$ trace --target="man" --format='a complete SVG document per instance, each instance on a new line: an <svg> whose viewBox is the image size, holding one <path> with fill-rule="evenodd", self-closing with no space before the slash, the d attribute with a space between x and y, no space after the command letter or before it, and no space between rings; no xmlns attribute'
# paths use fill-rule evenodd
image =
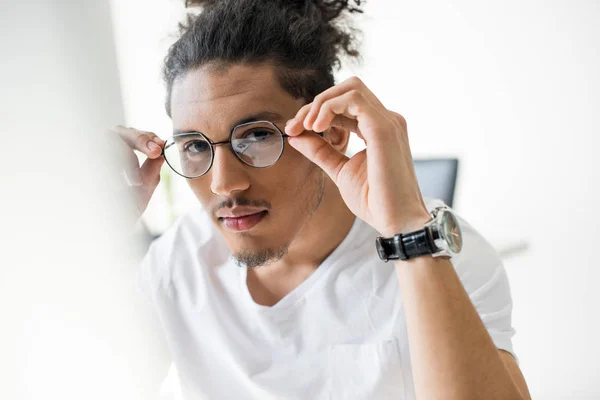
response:
<svg viewBox="0 0 600 400"><path fill-rule="evenodd" d="M457 216L458 227L448 230L445 244L459 244L441 257L438 248L423 245L424 227L440 212L452 213L438 200L422 198L414 172L405 119L399 114L385 108L375 95L356 77L326 88L310 101L291 92L282 79L280 64L272 60L234 61L209 57L176 70L167 60L168 110L173 121L174 135L165 142L154 134L121 127L115 129L128 144L149 157L135 177L143 209L158 181L158 172L164 160L187 181L202 206L187 213L150 248L140 268L141 285L154 305L186 398L285 399L527 399L530 395L512 352L511 301L506 274L494 249L465 221ZM419 242L418 254L408 259L395 259L394 252L409 251L410 242L394 249L393 240L376 248L376 238L392 238L401 233ZM209 29L223 10L211 5L205 21L196 22L181 39L190 41L195 29ZM365 141L366 149L349 158L344 155L352 131ZM171 62L181 49L193 47L176 44L170 51ZM225 36L235 29L224 27ZM408 235L421 230L421 236Z"/></svg>

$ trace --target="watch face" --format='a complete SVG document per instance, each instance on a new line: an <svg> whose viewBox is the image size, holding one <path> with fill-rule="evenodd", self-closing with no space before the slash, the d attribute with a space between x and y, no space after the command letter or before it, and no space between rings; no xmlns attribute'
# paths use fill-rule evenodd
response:
<svg viewBox="0 0 600 400"><path fill-rule="evenodd" d="M457 254L461 251L462 247L462 236L460 228L456 219L454 215L450 212L444 212L442 216L441 224L441 228L442 234L445 240L449 247L450 251Z"/></svg>

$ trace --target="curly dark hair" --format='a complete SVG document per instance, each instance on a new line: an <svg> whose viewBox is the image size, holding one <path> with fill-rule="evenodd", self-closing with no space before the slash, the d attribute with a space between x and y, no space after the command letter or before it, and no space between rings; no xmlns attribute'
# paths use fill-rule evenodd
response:
<svg viewBox="0 0 600 400"><path fill-rule="evenodd" d="M344 13L362 13L361 9L350 4L349 0L185 0L186 7L200 7L202 12L188 15L186 23L180 23L180 37L169 49L164 62L163 75L167 90L166 107L167 115L171 115L170 107L172 86L175 80L190 70L209 63L221 68L236 63L254 65L269 62L275 67L277 79L284 90L296 98L301 98L310 103L317 94L334 85L333 69L341 66L339 54L341 50L349 57L360 58L355 42L359 31L347 25L342 17ZM354 0L357 6L361 6L362 0Z"/></svg>

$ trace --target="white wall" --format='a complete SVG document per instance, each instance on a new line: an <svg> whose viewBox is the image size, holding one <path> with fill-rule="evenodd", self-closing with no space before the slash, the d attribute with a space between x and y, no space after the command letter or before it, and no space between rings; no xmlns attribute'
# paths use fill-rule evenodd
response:
<svg viewBox="0 0 600 400"><path fill-rule="evenodd" d="M527 239L530 250L506 261L515 303L516 351L535 399L588 399L600 397L600 373L596 363L600 353L600 326L597 322L600 291L595 289L600 276L594 254L598 233L595 205L600 179L598 145L600 98L600 38L600 3L592 1L509 0L504 2L456 1L403 2L370 0L361 23L365 31L364 66L347 68L339 73L340 79L354 73L362 78L387 107L406 116L414 156L458 155L462 161L455 208L490 239ZM181 13L181 2L176 2L112 1L127 121L130 125L168 135L169 123L162 108L163 94L157 68L171 39L166 37ZM160 193L147 213L157 230L169 222L160 217ZM182 188L181 203L193 201Z"/></svg>

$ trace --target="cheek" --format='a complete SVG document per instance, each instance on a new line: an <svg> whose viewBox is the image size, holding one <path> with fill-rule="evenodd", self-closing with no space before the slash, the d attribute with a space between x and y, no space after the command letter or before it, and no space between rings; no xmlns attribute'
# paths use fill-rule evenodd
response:
<svg viewBox="0 0 600 400"><path fill-rule="evenodd" d="M289 157L286 159L282 158L277 173L276 182L272 181L272 186L275 190L272 193L277 196L278 200L279 205L288 208L296 209L299 212L303 212L309 207L319 188L319 179L322 172L317 166L313 164L304 157L300 155L300 157ZM296 214L296 211L290 212ZM284 204L279 203L285 201Z"/></svg>

